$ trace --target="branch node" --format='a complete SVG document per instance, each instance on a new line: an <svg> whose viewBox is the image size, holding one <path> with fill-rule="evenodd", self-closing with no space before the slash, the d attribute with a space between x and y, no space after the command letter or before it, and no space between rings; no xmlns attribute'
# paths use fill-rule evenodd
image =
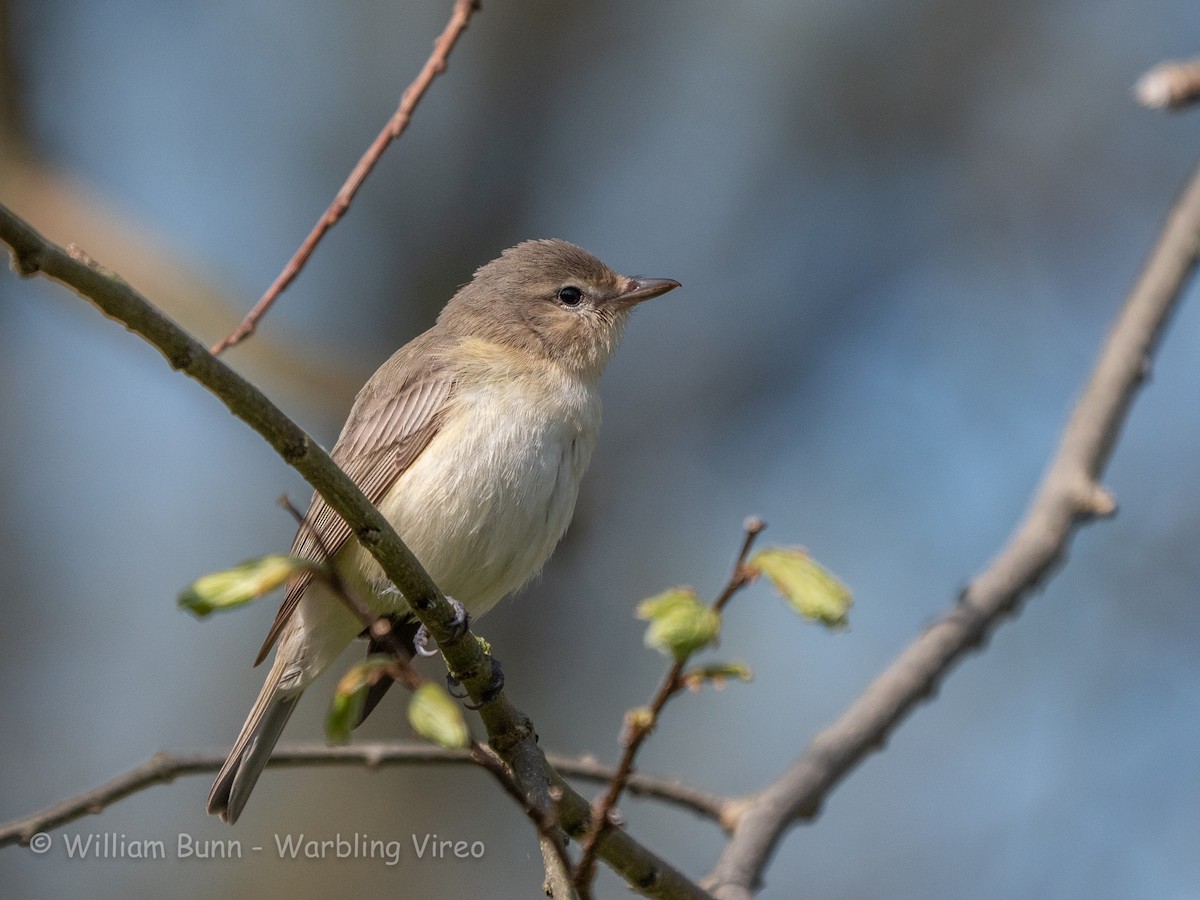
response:
<svg viewBox="0 0 1200 900"><path fill-rule="evenodd" d="M1082 520L1110 517L1115 514L1117 507L1115 499L1111 493L1089 476L1082 475L1075 479L1069 490L1070 503L1077 517Z"/></svg>
<svg viewBox="0 0 1200 900"><path fill-rule="evenodd" d="M1117 510L1117 503L1111 492L1098 483L1092 483L1086 494L1081 500L1081 504L1085 513L1090 517L1097 518L1105 518L1113 516Z"/></svg>
<svg viewBox="0 0 1200 900"><path fill-rule="evenodd" d="M518 726L493 739L489 737L489 744L498 756L504 759L513 749L531 736L532 732L529 721L525 720Z"/></svg>
<svg viewBox="0 0 1200 900"><path fill-rule="evenodd" d="M285 441L279 446L278 450L282 458L290 465L294 465L297 461L302 459L308 455L310 451L310 439L306 434L302 438L294 440L289 440Z"/></svg>
<svg viewBox="0 0 1200 900"><path fill-rule="evenodd" d="M69 258L84 265L93 270L100 268L99 264L85 251L75 243L68 243L65 248L65 252Z"/></svg>
<svg viewBox="0 0 1200 900"><path fill-rule="evenodd" d="M1157 110L1179 110L1200 101L1200 60L1168 61L1155 66L1139 78L1134 87L1134 95L1142 106Z"/></svg>
<svg viewBox="0 0 1200 900"><path fill-rule="evenodd" d="M41 254L35 249L19 249L11 246L11 268L18 276L25 278L35 276L41 269Z"/></svg>
<svg viewBox="0 0 1200 900"><path fill-rule="evenodd" d="M181 371L187 370L195 360L195 356L190 346L184 346L170 353L167 358L169 364L174 370Z"/></svg>
<svg viewBox="0 0 1200 900"><path fill-rule="evenodd" d="M637 879L636 886L642 890L648 892L657 886L661 879L661 873L657 868L653 868Z"/></svg>
<svg viewBox="0 0 1200 900"><path fill-rule="evenodd" d="M728 802L721 811L717 822L726 834L731 834L737 826L746 810L753 804L753 797L748 798L741 798Z"/></svg>

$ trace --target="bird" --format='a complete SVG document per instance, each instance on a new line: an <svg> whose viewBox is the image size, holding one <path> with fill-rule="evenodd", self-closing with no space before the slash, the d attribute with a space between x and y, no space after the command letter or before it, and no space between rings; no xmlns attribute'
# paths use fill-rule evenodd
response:
<svg viewBox="0 0 1200 900"><path fill-rule="evenodd" d="M599 381L635 305L681 286L675 279L620 275L583 249L560 239L522 241L482 267L450 298L432 327L396 351L362 386L330 455L394 527L440 589L471 617L481 616L540 572L571 521L582 478L593 453L601 420ZM362 632L362 623L345 607L328 582L307 571L293 577L255 665L276 649L266 680L209 794L207 811L236 823L304 689ZM333 509L315 493L293 542L291 554L334 566L342 583L365 600L374 615L390 617L408 642L418 629L407 602Z"/></svg>

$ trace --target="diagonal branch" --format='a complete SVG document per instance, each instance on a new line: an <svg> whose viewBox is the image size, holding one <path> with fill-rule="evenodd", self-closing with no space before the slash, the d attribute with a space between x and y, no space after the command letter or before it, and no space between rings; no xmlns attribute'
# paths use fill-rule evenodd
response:
<svg viewBox="0 0 1200 900"><path fill-rule="evenodd" d="M469 630L462 631L454 610L388 522L322 448L255 387L214 356L130 286L73 247L66 250L46 240L25 221L0 204L0 239L12 248L14 270L25 276L39 273L64 284L161 351L171 366L196 380L264 438L328 503L351 527L357 539L377 561L437 643L450 670L478 706L492 746L512 771L524 796L544 811L561 791L558 813L565 831L578 837L589 825L588 802L551 769L537 743L531 721L508 701L502 690L483 703L484 692L496 681L493 662L483 643ZM636 889L655 897L702 898L709 896L678 871L623 832L608 832L600 844L600 856Z"/></svg>
<svg viewBox="0 0 1200 900"><path fill-rule="evenodd" d="M218 355L253 334L258 323L278 297L298 275L325 234L344 216L351 202L389 145L404 133L416 107L435 78L445 70L450 53L479 6L478 0L456 0L448 25L435 42L434 49L418 76L403 93L399 107L361 158L332 202L276 279L235 330L211 348L212 355Z"/></svg>
<svg viewBox="0 0 1200 900"><path fill-rule="evenodd" d="M558 825L556 806L551 802L539 802L524 795L509 769L499 757L482 746L468 733L468 758L491 774L506 793L517 802L536 828L543 851L549 879L559 877L560 873L569 871L571 866L564 837ZM412 653L395 632L388 617L374 615L366 604L348 588L334 564L333 556L321 535L314 528L312 532L324 561L323 569L316 574L324 577L331 590L357 619L373 640L386 648L391 658L392 671L385 676L401 683L411 692L415 692L427 682L411 664ZM311 527L301 512L284 495L279 502L293 517L301 529Z"/></svg>
<svg viewBox="0 0 1200 900"><path fill-rule="evenodd" d="M1115 512L1115 503L1099 482L1136 392L1146 378L1153 354L1200 255L1200 173L1198 169L1171 211L1157 243L1109 335L1085 389L1070 416L1057 451L1024 518L998 556L967 587L956 606L917 638L866 690L839 719L818 734L775 782L748 799L731 839L706 883L721 900L748 900L758 888L765 869L784 832L797 820L815 817L830 790L870 752L882 747L888 735L920 701L932 695L953 664L965 653L980 646L1000 619L1015 612L1021 600L1048 578L1055 566L1063 560L1069 541L1082 523Z"/></svg>

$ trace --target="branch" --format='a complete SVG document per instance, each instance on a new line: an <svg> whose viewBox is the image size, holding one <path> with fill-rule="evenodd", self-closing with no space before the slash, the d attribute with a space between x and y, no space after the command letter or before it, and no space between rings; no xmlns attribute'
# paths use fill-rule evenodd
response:
<svg viewBox="0 0 1200 900"><path fill-rule="evenodd" d="M684 687L683 672L693 653L687 653L676 658L663 678L643 716L629 719L622 741L624 749L616 771L607 789L594 805L591 826L581 842L581 853L574 880L576 888L583 897L590 898L599 839L613 825L612 814L632 774L636 756L656 725L666 703ZM742 544L726 585L710 608L719 615L731 598L752 580L745 564L754 542L767 525L760 517L753 516L746 519Z"/></svg>
<svg viewBox="0 0 1200 900"><path fill-rule="evenodd" d="M215 345L210 352L217 355L254 333L258 323L278 297L298 275L323 237L346 213L352 200L389 145L404 133L416 107L435 78L446 69L448 57L479 5L478 0L456 0L448 25L435 42L434 49L417 77L403 93L399 107L364 154L330 205L277 278L234 331Z"/></svg>
<svg viewBox="0 0 1200 900"><path fill-rule="evenodd" d="M389 523L317 443L285 415L264 394L216 358L121 279L104 270L75 246L65 251L47 240L5 207L0 204L0 238L12 248L14 269L24 276L41 273L68 286L159 349L173 368L183 371L221 399L233 414L251 426L350 524L358 540L376 558L391 581L401 591L456 669L468 672L484 663L485 653L477 638L469 634L455 645L455 612Z"/></svg>
<svg viewBox="0 0 1200 900"><path fill-rule="evenodd" d="M1084 391L1071 414L1057 450L1025 516L997 557L966 588L955 607L918 637L866 690L838 720L816 735L778 780L748 799L732 837L706 883L721 900L748 900L760 884L761 876L785 830L797 820L815 818L828 792L871 751L882 747L890 733L920 701L932 695L953 664L968 651L979 648L1002 617L1015 612L1021 600L1050 576L1080 524L1115 512L1115 501L1099 483L1135 394L1149 373L1151 359L1200 253L1200 172L1198 168L1167 218L1164 229L1107 340Z"/></svg>
<svg viewBox="0 0 1200 900"><path fill-rule="evenodd" d="M1179 110L1200 101L1200 59L1185 61L1172 61L1161 63L1142 75L1134 86L1134 94L1140 104L1151 109Z"/></svg>
<svg viewBox="0 0 1200 900"><path fill-rule="evenodd" d="M388 522L318 444L256 388L215 357L130 286L89 259L78 247L62 250L5 207L0 204L0 239L13 249L13 268L21 275L41 274L63 283L160 350L172 366L200 383L264 438L328 503L351 527L358 540L377 561L438 645L449 669L478 706L492 746L510 768L525 798L545 797L552 787L563 790L559 819L570 834L581 835L588 822L586 799L565 784L546 762L528 717L511 705L501 690L485 703L480 702L495 680L492 660L483 643L469 630L462 630L454 610ZM600 845L600 856L631 884L653 897L708 897L685 876L625 834L613 832Z"/></svg>
<svg viewBox="0 0 1200 900"><path fill-rule="evenodd" d="M171 783L176 777L217 772L226 759L223 754L178 754L159 752L148 760L97 787L0 826L0 847L15 844L25 845L38 832L51 830L92 814L97 814L116 802L156 785ZM451 750L426 742L365 743L345 746L296 744L277 747L267 765L271 768L312 768L360 765L371 771L392 767L477 765L468 750ZM733 800L698 790L678 780L634 774L627 785L630 793L673 805L719 822L727 821L733 810ZM561 775L602 783L610 781L616 770L589 757L571 757L549 753L548 760Z"/></svg>
<svg viewBox="0 0 1200 900"><path fill-rule="evenodd" d="M314 576L324 579L330 589L356 618L374 641L387 649L391 659L391 670L383 675L403 684L405 688L414 693L427 683L411 664L412 652L396 634L388 617L374 615L364 601L350 590L339 573L330 549L322 537L284 495L279 502L294 519L301 530L309 529L320 550L324 565ZM502 789L520 806L537 830L547 874L546 885L554 885L571 866L564 839L558 822L556 806L547 793L524 794L510 771L499 757L482 746L467 732L468 758L495 778Z"/></svg>

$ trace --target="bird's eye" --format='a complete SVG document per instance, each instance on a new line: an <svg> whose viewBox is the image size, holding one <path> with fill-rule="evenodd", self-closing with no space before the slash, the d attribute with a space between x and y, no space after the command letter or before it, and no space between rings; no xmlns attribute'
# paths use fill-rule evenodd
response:
<svg viewBox="0 0 1200 900"><path fill-rule="evenodd" d="M581 289L572 285L568 285L559 289L557 293L557 298L563 305L574 306L580 302L583 296Z"/></svg>

